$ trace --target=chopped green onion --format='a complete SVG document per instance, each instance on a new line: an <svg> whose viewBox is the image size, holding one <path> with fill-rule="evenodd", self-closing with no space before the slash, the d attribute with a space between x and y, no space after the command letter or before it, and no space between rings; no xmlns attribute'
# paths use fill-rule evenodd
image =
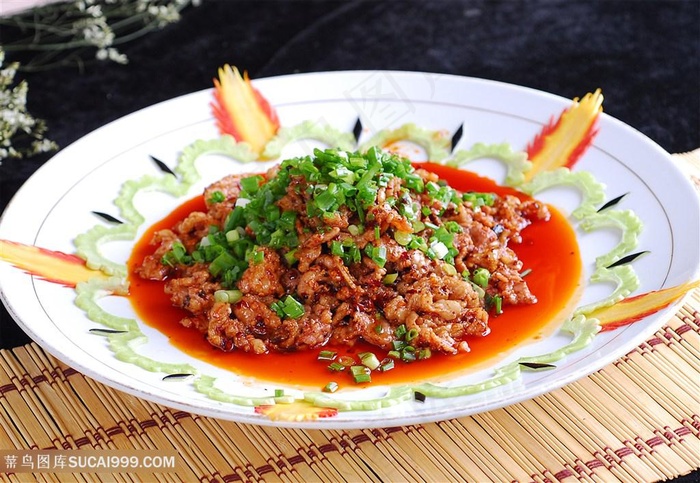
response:
<svg viewBox="0 0 700 483"><path fill-rule="evenodd" d="M490 272L486 269L482 267L475 269L472 275L472 281L479 286L483 288L487 288L490 276Z"/></svg>
<svg viewBox="0 0 700 483"><path fill-rule="evenodd" d="M275 392L274 397L281 397L285 394L283 389L275 389Z"/></svg>
<svg viewBox="0 0 700 483"><path fill-rule="evenodd" d="M337 353L335 351L327 350L321 350L318 355L317 359L320 360L329 361L333 361L337 357Z"/></svg>
<svg viewBox="0 0 700 483"><path fill-rule="evenodd" d="M445 274L452 276L456 276L457 272L456 268L452 265L448 263L442 263L441 268Z"/></svg>
<svg viewBox="0 0 700 483"><path fill-rule="evenodd" d="M358 354L362 364L372 370L375 370L380 364L380 362L374 353L370 352L366 352Z"/></svg>
<svg viewBox="0 0 700 483"><path fill-rule="evenodd" d="M231 303L235 303L241 300L243 296L242 292L239 290L217 290L214 294L214 298L216 302Z"/></svg>
<svg viewBox="0 0 700 483"><path fill-rule="evenodd" d="M402 339L405 337L407 330L405 325L403 324L402 324L395 328L395 335L398 339Z"/></svg>
<svg viewBox="0 0 700 483"><path fill-rule="evenodd" d="M406 342L410 342L418 336L419 332L420 331L416 328L411 328L413 329L408 330L405 336L405 338Z"/></svg>
<svg viewBox="0 0 700 483"><path fill-rule="evenodd" d="M240 186L246 193L250 194L254 194L258 191L260 184L263 180L263 176L258 175L242 178L240 181Z"/></svg>
<svg viewBox="0 0 700 483"><path fill-rule="evenodd" d="M232 243L239 240L241 237L241 235L239 231L234 229L235 230L230 230L225 234L226 240L230 243Z"/></svg>
<svg viewBox="0 0 700 483"><path fill-rule="evenodd" d="M323 388L323 392L326 392L333 393L337 391L339 387L338 383L333 381L329 381Z"/></svg>
<svg viewBox="0 0 700 483"><path fill-rule="evenodd" d="M388 274L384 276L382 281L384 285L390 285L394 283L397 279L398 277L398 273L394 272L395 273Z"/></svg>
<svg viewBox="0 0 700 483"><path fill-rule="evenodd" d="M401 354L401 359L405 362L412 362L416 360L416 353L414 348L410 346L404 348ZM411 349L413 350L408 350Z"/></svg>
<svg viewBox="0 0 700 483"><path fill-rule="evenodd" d="M282 318L288 317L295 319L300 317L305 314L304 306L291 295L288 295L284 298L272 303L270 307Z"/></svg>
<svg viewBox="0 0 700 483"><path fill-rule="evenodd" d="M394 368L395 366L394 360L388 357L384 359L381 362L379 369L380 371L385 372L390 370Z"/></svg>
<svg viewBox="0 0 700 483"><path fill-rule="evenodd" d="M332 363L328 365L328 369L334 372L338 372L342 371L346 369L346 366L339 362L332 362Z"/></svg>
<svg viewBox="0 0 700 483"><path fill-rule="evenodd" d="M493 309L495 315L500 315L502 312L502 300L503 300L501 295L486 295L485 300L486 305L487 309Z"/></svg>
<svg viewBox="0 0 700 483"><path fill-rule="evenodd" d="M412 238L412 234L408 232L398 231L394 233L394 238L397 243L402 246L406 246L411 242Z"/></svg>
<svg viewBox="0 0 700 483"><path fill-rule="evenodd" d="M403 340L393 340L392 343L393 350L399 351L403 350L406 346L407 345L405 341Z"/></svg>
<svg viewBox="0 0 700 483"><path fill-rule="evenodd" d="M253 255L253 256L252 260L254 264L259 264L263 262L264 260L264 251L260 250L256 250Z"/></svg>
<svg viewBox="0 0 700 483"><path fill-rule="evenodd" d="M387 357L394 359L399 359L401 356L401 354L399 350L392 350L387 353Z"/></svg>
<svg viewBox="0 0 700 483"><path fill-rule="evenodd" d="M225 196L222 192L217 190L213 192L209 198L209 203L220 203L226 200Z"/></svg>
<svg viewBox="0 0 700 483"><path fill-rule="evenodd" d="M431 357L432 353L430 348L421 348L418 353L418 359L421 360L427 359Z"/></svg>
<svg viewBox="0 0 700 483"><path fill-rule="evenodd" d="M354 380L357 383L362 383L371 382L370 369L363 365L361 366L351 366L350 370Z"/></svg>

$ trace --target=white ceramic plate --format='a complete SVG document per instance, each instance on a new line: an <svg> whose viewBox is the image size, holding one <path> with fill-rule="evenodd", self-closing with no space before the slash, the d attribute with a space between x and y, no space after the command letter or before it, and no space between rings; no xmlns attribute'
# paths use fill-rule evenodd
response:
<svg viewBox="0 0 700 483"><path fill-rule="evenodd" d="M254 413L252 408L216 401L193 390L189 382L163 382L163 373L151 372L116 359L104 338L88 332L96 326L74 303L75 291L25 273L6 263L0 263L0 286L3 302L23 329L51 354L91 377L122 390L156 402L195 413L244 422L320 428L344 428L401 425L458 417L498 408L551 391L607 365L634 348L657 330L672 312L672 307L619 330L598 334L590 345L558 362L555 370L525 374L516 382L470 396L405 403L390 408L365 412L341 412L335 417L299 423L271 421ZM489 81L437 74L359 71L295 75L255 80L254 84L277 110L282 126L291 126L310 119L324 122L350 133L359 115L366 129L376 130L412 122L422 127L453 132L464 123L461 148L477 143L508 143L521 150L546 123L571 104L570 100L524 88ZM26 183L11 202L0 221L0 239L74 254L74 237L103 222L90 212L119 213L113 203L124 181L148 175L164 176L149 159L150 154L174 167L179 151L193 140L217 137L210 109L211 93L208 89L158 104L113 122L61 151ZM645 226L637 248L651 252L633 263L641 282L636 294L676 285L698 277L700 228L698 196L665 151L632 128L604 114L594 143L574 169L590 171L606 186L607 200L629 192L618 208L634 210ZM180 353L161 334L139 322L148 342L135 349L157 360L190 364L204 374L235 384L236 376ZM146 218L138 234L176 207L181 200L160 192L136 197L136 206ZM201 163L202 179L182 200L200 192L204 185L234 170L259 171L261 166L226 161ZM594 258L616 243L616 233L604 231L597 236L579 236L586 276L590 275ZM526 347L509 357L549 352L563 343L557 335L534 346ZM126 298L109 297L102 302L110 313L135 318ZM124 262L130 254L132 242L114 242L105 250L112 260ZM504 360L478 374L466 376L467 383L490 375ZM555 193L546 200L556 205L567 205L567 196ZM471 168L498 177L490 165L475 164ZM270 390L255 384L245 386L254 394Z"/></svg>

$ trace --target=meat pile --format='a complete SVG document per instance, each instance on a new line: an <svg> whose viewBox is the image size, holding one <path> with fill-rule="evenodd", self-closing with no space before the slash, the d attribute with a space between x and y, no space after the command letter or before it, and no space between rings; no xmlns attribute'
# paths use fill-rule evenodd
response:
<svg viewBox="0 0 700 483"><path fill-rule="evenodd" d="M286 161L257 178L257 188L240 175L230 175L206 188L204 195L208 212L194 212L173 227L154 234L154 250L135 271L142 278L163 281L173 304L189 313L180 323L202 333L211 344L225 351L238 350L261 354L271 351L293 351L319 348L327 343L352 345L361 339L384 350L391 350L399 329L411 332L411 346L452 354L468 351L468 337L488 335L489 316L510 305L537 302L521 275L523 265L508 244L520 242L520 232L533 221L549 219L548 207L540 202L490 194L460 193L446 185L434 173L411 166L409 162L376 150L369 157L329 150L316 156ZM234 256L233 243L247 242L247 251L228 278L202 255L211 245L212 232ZM276 184L259 204L270 214L265 234L280 226L272 235L262 237L261 215L243 215L273 180ZM296 310L284 312L285 303L289 303ZM279 219L287 219L287 232L283 228ZM334 155L333 166L323 166ZM180 258L171 256L179 248ZM349 172L337 168L348 165ZM228 293L228 299L215 294Z"/></svg>

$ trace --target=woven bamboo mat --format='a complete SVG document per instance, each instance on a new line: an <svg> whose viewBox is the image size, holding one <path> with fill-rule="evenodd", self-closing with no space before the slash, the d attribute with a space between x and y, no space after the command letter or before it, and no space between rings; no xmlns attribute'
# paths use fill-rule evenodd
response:
<svg viewBox="0 0 700 483"><path fill-rule="evenodd" d="M109 450L176 450L179 460L177 473L66 474L32 473L0 474L0 481L475 481L617 481L652 482L680 476L700 467L700 290L689 294L680 310L649 340L606 368L563 388L525 402L474 416L415 426L359 430L293 430L233 423L174 410L125 394L93 380L55 360L34 344L0 352L0 449ZM680 157L691 167L700 166L700 151Z"/></svg>

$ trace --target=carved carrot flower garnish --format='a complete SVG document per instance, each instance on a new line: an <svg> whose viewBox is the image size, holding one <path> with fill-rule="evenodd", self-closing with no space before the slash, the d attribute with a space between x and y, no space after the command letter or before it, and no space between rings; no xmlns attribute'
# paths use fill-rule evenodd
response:
<svg viewBox="0 0 700 483"><path fill-rule="evenodd" d="M79 283L98 276L105 277L101 272L92 270L86 267L84 260L74 255L59 252L0 239L0 259L5 261L20 269L54 283L58 283L73 288Z"/></svg>
<svg viewBox="0 0 700 483"><path fill-rule="evenodd" d="M322 418L337 416L338 411L334 408L326 408L314 406L307 402L298 400L291 403L266 405L256 406L255 412L265 416L274 421L292 421L296 422L313 421Z"/></svg>
<svg viewBox="0 0 700 483"><path fill-rule="evenodd" d="M598 117L602 110L603 96L599 88L593 93L588 93L580 100L574 99L573 105L564 111L556 121L552 120L541 131L527 147L528 158L532 163L532 168L526 174L526 180L530 180L537 173L554 169L560 167L572 167L591 143L597 132L596 126Z"/></svg>
<svg viewBox="0 0 700 483"><path fill-rule="evenodd" d="M248 143L254 152L261 153L268 142L277 132L280 125L276 112L258 90L253 87L248 76L244 71L243 77L235 66L226 65L218 69L219 78L214 80L214 100L211 104L220 134L229 134L238 141Z"/></svg>

